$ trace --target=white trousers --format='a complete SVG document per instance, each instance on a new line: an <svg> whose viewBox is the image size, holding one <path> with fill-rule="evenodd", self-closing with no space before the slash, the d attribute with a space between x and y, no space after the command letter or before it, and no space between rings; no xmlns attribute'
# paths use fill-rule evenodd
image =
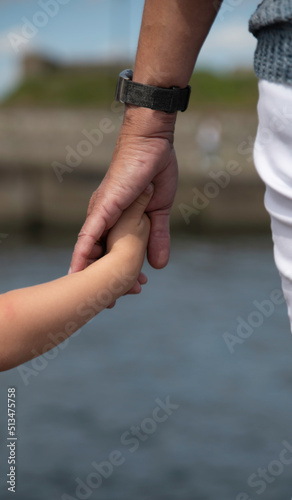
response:
<svg viewBox="0 0 292 500"><path fill-rule="evenodd" d="M259 123L254 152L255 165L260 176L266 185L265 206L271 217L271 224L274 247L275 262L280 273L284 295L287 303L292 332L292 86L273 83L262 80L259 83L259 100L258 107Z"/></svg>

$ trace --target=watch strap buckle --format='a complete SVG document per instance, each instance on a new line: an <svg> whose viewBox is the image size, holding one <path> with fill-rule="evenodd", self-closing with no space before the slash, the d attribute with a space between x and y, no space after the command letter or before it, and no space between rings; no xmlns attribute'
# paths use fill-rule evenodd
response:
<svg viewBox="0 0 292 500"><path fill-rule="evenodd" d="M172 87L172 91L173 90L178 92L173 92L171 101L170 106L170 111L168 112L172 113L176 111L178 111L185 112L188 107L189 102L191 93L191 87L188 85L186 88L182 89L178 87Z"/></svg>

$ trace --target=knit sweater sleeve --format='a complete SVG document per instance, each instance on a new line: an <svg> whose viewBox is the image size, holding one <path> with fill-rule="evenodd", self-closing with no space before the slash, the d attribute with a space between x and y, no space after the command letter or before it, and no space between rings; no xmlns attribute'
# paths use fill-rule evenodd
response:
<svg viewBox="0 0 292 500"><path fill-rule="evenodd" d="M249 22L249 28L250 32L257 36L259 31L264 28L272 26L276 24L287 23L292 23L292 0L263 0L259 5L255 12L252 16Z"/></svg>
<svg viewBox="0 0 292 500"><path fill-rule="evenodd" d="M249 22L249 30L258 39L254 60L254 66L255 72L258 78L272 82L288 84L292 85L292 0L264 0L258 7Z"/></svg>

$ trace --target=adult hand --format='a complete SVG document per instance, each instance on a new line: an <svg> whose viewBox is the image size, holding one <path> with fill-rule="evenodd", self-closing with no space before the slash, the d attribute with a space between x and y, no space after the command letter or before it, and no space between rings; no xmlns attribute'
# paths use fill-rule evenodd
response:
<svg viewBox="0 0 292 500"><path fill-rule="evenodd" d="M158 269L165 267L168 261L170 249L169 218L177 187L178 172L177 163L173 142L175 116L142 108L127 106L125 116L111 164L105 177L97 190L93 193L88 207L87 218L78 236L72 259L70 272L77 272L83 269L102 256L101 246L95 243L100 239L105 240L109 229L115 224L125 209L131 205L147 187L151 181L154 185L154 193L146 211L151 221L151 228L147 252L148 260L151 266ZM138 282L145 279L145 275L140 275Z"/></svg>

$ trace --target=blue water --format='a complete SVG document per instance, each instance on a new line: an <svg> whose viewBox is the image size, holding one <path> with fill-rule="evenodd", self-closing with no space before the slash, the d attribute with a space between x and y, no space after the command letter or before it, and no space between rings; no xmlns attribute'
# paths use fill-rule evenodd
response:
<svg viewBox="0 0 292 500"><path fill-rule="evenodd" d="M292 341L284 304L275 306L271 317L262 317L262 322L243 343L235 345L233 354L229 351L223 337L224 331L236 335L239 315L246 321L255 309L253 302L269 299L271 292L281 286L273 261L271 244L268 239L259 241L242 239L237 241L174 240L170 264L165 270L157 271L145 266L150 281L139 297L121 298L114 310L104 312L89 324L47 363L26 366L35 371L24 380L18 369L0 374L0 421L1 499L44 500L81 498L112 500L228 500L269 499L290 500L292 495L291 463L292 435L291 419L292 409ZM1 276L0 291L46 281L66 273L70 259L70 248L47 248L32 246L9 248L8 241L0 247ZM9 386L17 387L17 494L8 493L5 481L8 470L6 440L7 435L6 394ZM113 465L108 478L99 477L103 484L94 483L78 496L76 479L94 481L92 462L106 462L113 451L118 449L121 465ZM167 399L177 407L167 412L160 410L159 417L167 416L164 421L154 422L153 415L158 399L164 403ZM269 481L258 478L259 469L266 469ZM140 426L140 435L133 440L133 426ZM284 440L291 449L284 453L287 460L283 463ZM248 478L252 475L257 486L249 485Z"/></svg>

